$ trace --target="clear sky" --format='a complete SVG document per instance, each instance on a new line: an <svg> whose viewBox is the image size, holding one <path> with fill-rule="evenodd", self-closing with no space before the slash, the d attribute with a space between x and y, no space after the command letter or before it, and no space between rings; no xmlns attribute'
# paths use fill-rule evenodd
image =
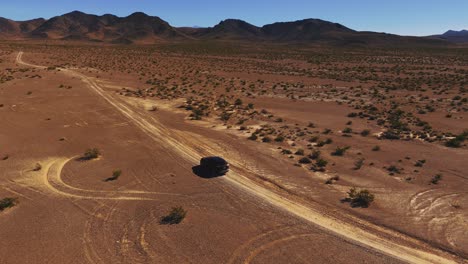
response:
<svg viewBox="0 0 468 264"><path fill-rule="evenodd" d="M318 18L339 23L356 30L364 30L393 33L404 35L428 35L442 33L449 29L457 30L468 29L468 0L328 0L324 1L308 0L200 0L193 1L185 0L11 0L1 0L0 9L0 16L16 20L24 20L40 17L48 18L76 10L99 15L110 13L120 16L126 16L136 11L141 11L151 15L159 16L174 26L212 26L227 18L238 18L258 26L279 21L290 21L308 18Z"/></svg>

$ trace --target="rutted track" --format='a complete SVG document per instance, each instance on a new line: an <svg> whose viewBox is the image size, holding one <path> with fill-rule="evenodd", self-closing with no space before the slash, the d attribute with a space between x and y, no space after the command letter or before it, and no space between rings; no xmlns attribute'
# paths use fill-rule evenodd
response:
<svg viewBox="0 0 468 264"><path fill-rule="evenodd" d="M63 158L59 159L55 159L47 164L45 167L45 174L43 177L45 186L47 186L49 190L55 194L67 197L81 199L106 200L156 200L158 196L163 195L176 196L180 196L180 194L164 193L140 191L134 191L130 190L126 191L113 191L91 190L77 188L69 185L62 180L61 175L64 165L75 158Z"/></svg>
<svg viewBox="0 0 468 264"><path fill-rule="evenodd" d="M340 220L334 217L325 215L311 205L288 198L286 194L282 194L264 187L246 176L251 174L249 169L243 164L234 160L233 165L233 170L229 177L225 177L225 182L236 186L240 189L249 193L309 222L319 226L353 243L367 247L401 260L412 263L456 263L455 257L446 252L431 247L416 240L395 232L365 223L373 229L379 231L395 239L383 238L374 233ZM121 99L105 92L97 83L90 78L78 72L68 69L60 69L62 73L81 78L93 90L156 142L160 143L190 162L196 163L201 155L216 153L216 146L205 146L201 151L189 144L185 134L183 135L169 129L150 116L137 110ZM22 61L23 52L19 52L16 59L17 63L32 67L43 69L48 67L29 64ZM418 249L402 245L398 241L404 241L418 246ZM200 142L199 138L193 141Z"/></svg>

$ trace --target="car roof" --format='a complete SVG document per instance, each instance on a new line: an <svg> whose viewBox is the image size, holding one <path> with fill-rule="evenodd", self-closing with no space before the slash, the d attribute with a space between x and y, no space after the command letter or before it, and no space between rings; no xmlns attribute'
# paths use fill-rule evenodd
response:
<svg viewBox="0 0 468 264"><path fill-rule="evenodd" d="M212 161L218 163L226 163L228 162L224 159L218 156L212 156L208 157L204 157L203 160L207 160Z"/></svg>

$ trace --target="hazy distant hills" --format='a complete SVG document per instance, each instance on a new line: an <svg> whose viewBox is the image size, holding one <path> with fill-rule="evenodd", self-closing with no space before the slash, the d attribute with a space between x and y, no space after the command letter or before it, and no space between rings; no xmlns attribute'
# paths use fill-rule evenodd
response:
<svg viewBox="0 0 468 264"><path fill-rule="evenodd" d="M468 43L468 30L464 30L458 31L450 30L441 35L435 35L430 37L432 37L441 39L446 40L451 42L462 43Z"/></svg>
<svg viewBox="0 0 468 264"><path fill-rule="evenodd" d="M138 43L155 43L160 41L207 40L246 41L289 43L319 43L339 45L365 45L369 44L384 45L405 45L409 44L428 45L445 45L454 39L460 39L464 37L452 36L440 37L446 35L426 37L406 37L382 33L356 31L339 24L317 19L308 19L291 22L280 22L258 27L241 20L233 19L224 20L215 26L208 28L189 27L176 28L158 17L148 15L138 12L125 17L119 17L109 14L99 16L76 11L59 16L53 17L48 20L38 19L27 21L14 21L0 17L0 39L26 39L30 38L45 39L77 40L125 44Z"/></svg>

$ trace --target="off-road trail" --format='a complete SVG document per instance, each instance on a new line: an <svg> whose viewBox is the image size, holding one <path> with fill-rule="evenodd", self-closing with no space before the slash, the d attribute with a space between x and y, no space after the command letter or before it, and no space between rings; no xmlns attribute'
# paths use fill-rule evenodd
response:
<svg viewBox="0 0 468 264"><path fill-rule="evenodd" d="M306 221L314 224L329 232L354 244L368 248L408 263L455 263L463 261L448 252L435 248L428 244L395 231L381 227L361 220L347 221L343 219L354 219L350 216L346 218L336 217L328 212L323 211L320 205L304 200L280 189L271 187L271 184L262 184L261 178L255 177L256 171L252 169L242 160L235 156L230 156L229 152L223 151L232 165L232 171L220 182L236 186L241 191L246 192L263 202L267 202L278 208ZM200 157L207 155L219 155L220 147L198 137L172 130L150 115L145 111L136 107L114 93L106 92L94 79L75 70L60 68L61 73L79 78L108 103L151 138L161 145L177 153L179 157L194 164L198 163ZM75 198L83 197L101 199L153 199L159 194L155 193L104 193L75 189L61 181L60 174L61 170L66 163L68 159L59 159L51 164L52 168L45 179L51 188L65 195L71 195ZM16 58L17 63L25 66L43 69L48 69L44 66L35 65L22 61L23 52L19 52ZM257 250L261 251L270 245L265 245ZM283 239L293 239L296 237L287 237ZM359 221L359 226L352 223ZM246 262L254 257L250 256Z"/></svg>

